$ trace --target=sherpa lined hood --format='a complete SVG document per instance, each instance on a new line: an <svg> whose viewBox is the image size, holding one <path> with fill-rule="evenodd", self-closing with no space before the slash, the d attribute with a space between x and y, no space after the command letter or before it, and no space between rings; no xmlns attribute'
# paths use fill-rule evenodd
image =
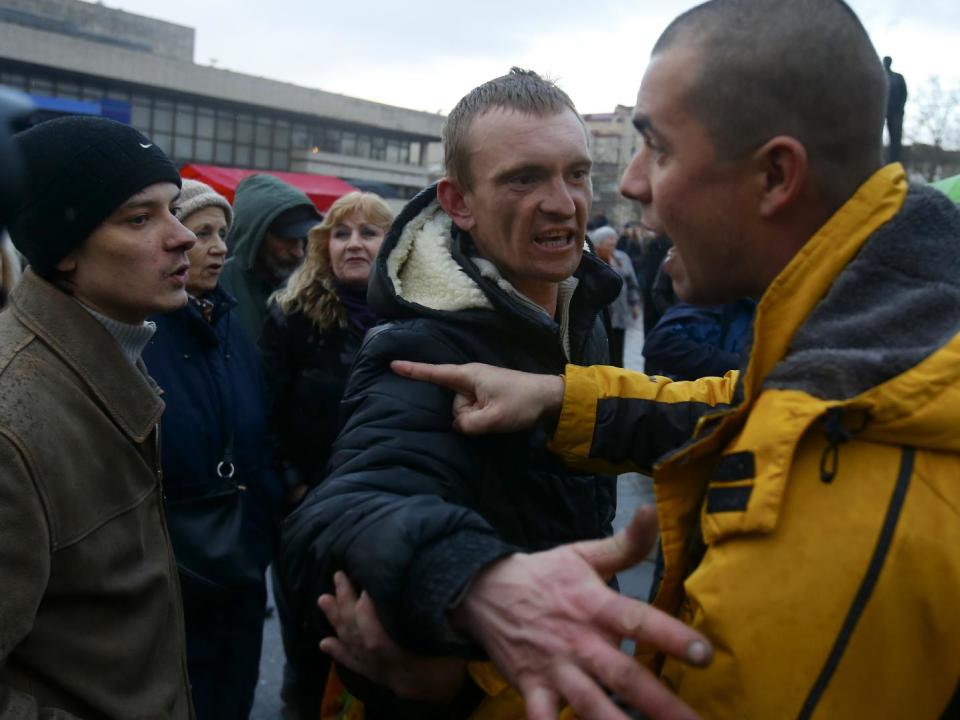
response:
<svg viewBox="0 0 960 720"><path fill-rule="evenodd" d="M303 205L314 207L308 196L301 191L271 175L257 174L244 179L237 187L233 204L234 222L226 239L231 259L239 262L244 270L251 270L264 234L279 215L289 209Z"/></svg>
<svg viewBox="0 0 960 720"><path fill-rule="evenodd" d="M418 316L442 317L456 312L460 321L469 317L479 321L496 319L495 310L505 311L541 328L556 329L556 323L543 312L530 307L490 261L477 257L470 235L459 230L439 205L435 184L425 189L410 201L393 223L383 243L369 281L368 299L372 308L382 317L391 318ZM583 257L575 274L577 294L590 297L602 308L618 295L621 282L618 276L585 246Z"/></svg>

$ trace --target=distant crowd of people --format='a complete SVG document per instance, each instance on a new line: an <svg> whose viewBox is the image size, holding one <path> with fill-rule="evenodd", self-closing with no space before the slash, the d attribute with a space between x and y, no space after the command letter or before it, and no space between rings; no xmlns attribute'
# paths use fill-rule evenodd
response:
<svg viewBox="0 0 960 720"><path fill-rule="evenodd" d="M960 251L960 210L935 189L908 184L901 165L881 162L888 76L856 14L841 0L710 0L676 18L659 38L640 86L633 121L643 143L622 177L620 192L637 202L641 220L618 227L590 214L592 158L584 123L566 92L534 72L516 68L469 91L449 114L443 131L444 175L398 211L374 193L353 191L325 207L271 174L251 174L230 193L184 176L149 137L112 119L73 116L49 120L12 134L0 127L0 224L9 230L0 247L0 596L0 718L248 718L257 689L269 573L284 647L283 716L294 720L627 718L632 710L652 718L959 717L960 633L954 620L960 582ZM651 474L656 500L614 535L618 473ZM615 576L656 552L658 570L647 602L620 594ZM626 333L643 325L645 371L623 369Z"/></svg>

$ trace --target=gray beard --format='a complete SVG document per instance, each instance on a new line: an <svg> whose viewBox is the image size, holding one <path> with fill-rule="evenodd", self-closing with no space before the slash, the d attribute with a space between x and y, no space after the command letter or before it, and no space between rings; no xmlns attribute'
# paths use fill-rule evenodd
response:
<svg viewBox="0 0 960 720"><path fill-rule="evenodd" d="M264 259L264 264L267 270L274 280L276 287L284 284L298 267L300 263L293 264L278 262L273 257L268 257Z"/></svg>

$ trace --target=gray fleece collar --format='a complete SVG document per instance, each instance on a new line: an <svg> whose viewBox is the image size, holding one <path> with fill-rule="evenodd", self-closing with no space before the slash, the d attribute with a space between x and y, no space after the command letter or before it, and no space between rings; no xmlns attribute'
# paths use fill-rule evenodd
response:
<svg viewBox="0 0 960 720"><path fill-rule="evenodd" d="M900 211L869 238L861 250L837 277L829 291L793 337L785 358L773 369L764 384L767 388L796 389L822 399L847 400L908 370L946 344L960 329L960 211L942 193L924 186L911 186Z"/></svg>

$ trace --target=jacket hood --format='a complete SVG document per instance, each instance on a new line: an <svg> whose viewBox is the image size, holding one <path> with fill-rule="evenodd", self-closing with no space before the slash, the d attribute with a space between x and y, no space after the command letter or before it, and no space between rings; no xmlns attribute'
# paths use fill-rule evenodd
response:
<svg viewBox="0 0 960 720"><path fill-rule="evenodd" d="M960 450L960 212L943 194L924 186L906 188L899 165L880 170L861 190L859 196L898 194L902 204L889 220L881 223L838 275L792 338L782 360L778 361L762 385L767 389L798 390L826 402L867 413L860 434L866 439L937 449ZM788 267L783 287L799 272L817 272L818 262L833 262L826 256L847 251L842 244L833 244L846 223L855 220L857 207L848 203L811 242L811 252L802 257L798 267ZM758 326L773 319L761 317L769 304L765 296L759 309Z"/></svg>
<svg viewBox="0 0 960 720"><path fill-rule="evenodd" d="M409 202L394 221L384 240L369 281L368 298L371 307L381 316L387 318L418 316L442 317L457 312L460 318L469 315L479 318L496 310L511 312L537 324L555 324L545 314L529 307L520 298L517 292L490 261L478 257L469 234L459 230L439 205L435 184L423 190ZM583 257L574 275L577 279L577 295L588 296L603 307L617 297L621 284L619 276L589 250L586 244Z"/></svg>
<svg viewBox="0 0 960 720"><path fill-rule="evenodd" d="M234 220L227 239L230 256L237 259L246 271L252 268L264 234L276 218L285 211L295 207L305 205L314 207L308 196L301 191L271 175L257 174L244 179L238 186L235 195L233 208Z"/></svg>

